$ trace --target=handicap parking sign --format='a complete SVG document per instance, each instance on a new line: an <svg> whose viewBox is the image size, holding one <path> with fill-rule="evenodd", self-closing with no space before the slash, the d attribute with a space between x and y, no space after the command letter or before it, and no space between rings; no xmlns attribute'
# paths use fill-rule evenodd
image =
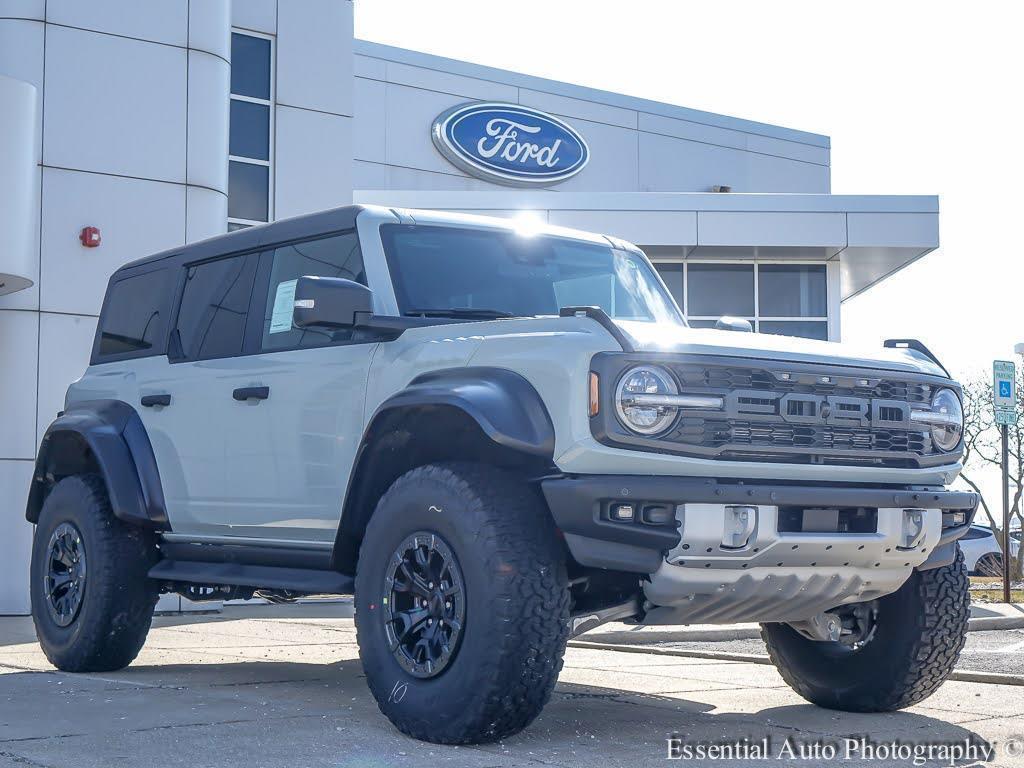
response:
<svg viewBox="0 0 1024 768"><path fill-rule="evenodd" d="M1004 398L1012 398L1012 383L1006 380L1002 380L998 382L999 386L999 397Z"/></svg>

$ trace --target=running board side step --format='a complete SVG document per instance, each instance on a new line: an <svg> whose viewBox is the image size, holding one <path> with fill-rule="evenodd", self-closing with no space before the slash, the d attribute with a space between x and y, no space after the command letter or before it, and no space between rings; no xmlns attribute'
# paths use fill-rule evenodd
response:
<svg viewBox="0 0 1024 768"><path fill-rule="evenodd" d="M354 579L337 571L253 565L234 563L186 561L165 559L155 565L148 573L149 578L159 581L201 585L242 587L256 589L277 589L312 594L354 594Z"/></svg>

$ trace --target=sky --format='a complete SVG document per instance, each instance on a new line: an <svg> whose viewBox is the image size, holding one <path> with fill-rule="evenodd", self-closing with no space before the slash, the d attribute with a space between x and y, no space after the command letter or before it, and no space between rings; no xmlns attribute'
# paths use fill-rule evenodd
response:
<svg viewBox="0 0 1024 768"><path fill-rule="evenodd" d="M1024 3L1017 0L859 2L715 0L700 2L657 0L519 0L506 4L473 0L355 0L356 37L480 64L831 136L833 193L841 194L938 194L940 201L940 248L842 307L842 336L845 341L878 344L891 337L918 337L935 352L956 377L989 376L993 359L1013 359L1013 344L1024 341L1022 278L1024 274L1024 183L1024 44ZM998 480L993 494L989 475L985 494L998 501Z"/></svg>

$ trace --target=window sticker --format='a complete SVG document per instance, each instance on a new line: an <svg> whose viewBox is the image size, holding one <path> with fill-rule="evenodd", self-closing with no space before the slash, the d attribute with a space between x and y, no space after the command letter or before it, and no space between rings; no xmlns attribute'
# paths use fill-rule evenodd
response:
<svg viewBox="0 0 1024 768"><path fill-rule="evenodd" d="M293 279L279 283L277 287L273 307L269 333L272 334L290 331L292 327L295 293L297 280Z"/></svg>

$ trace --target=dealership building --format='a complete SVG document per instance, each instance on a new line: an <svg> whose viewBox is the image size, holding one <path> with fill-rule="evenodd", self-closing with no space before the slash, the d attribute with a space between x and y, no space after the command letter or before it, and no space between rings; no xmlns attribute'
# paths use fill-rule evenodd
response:
<svg viewBox="0 0 1024 768"><path fill-rule="evenodd" d="M62 405L65 388L86 368L106 281L118 265L232 229L353 202L530 218L634 241L651 257L692 325L708 325L723 313L748 318L757 331L840 340L840 305L938 246L938 201L933 196L831 195L829 143L825 136L572 85L353 39L353 4L347 0L164 0L158 3L117 0L0 0L0 447L0 614L27 614L30 528L23 515L38 440Z"/></svg>

